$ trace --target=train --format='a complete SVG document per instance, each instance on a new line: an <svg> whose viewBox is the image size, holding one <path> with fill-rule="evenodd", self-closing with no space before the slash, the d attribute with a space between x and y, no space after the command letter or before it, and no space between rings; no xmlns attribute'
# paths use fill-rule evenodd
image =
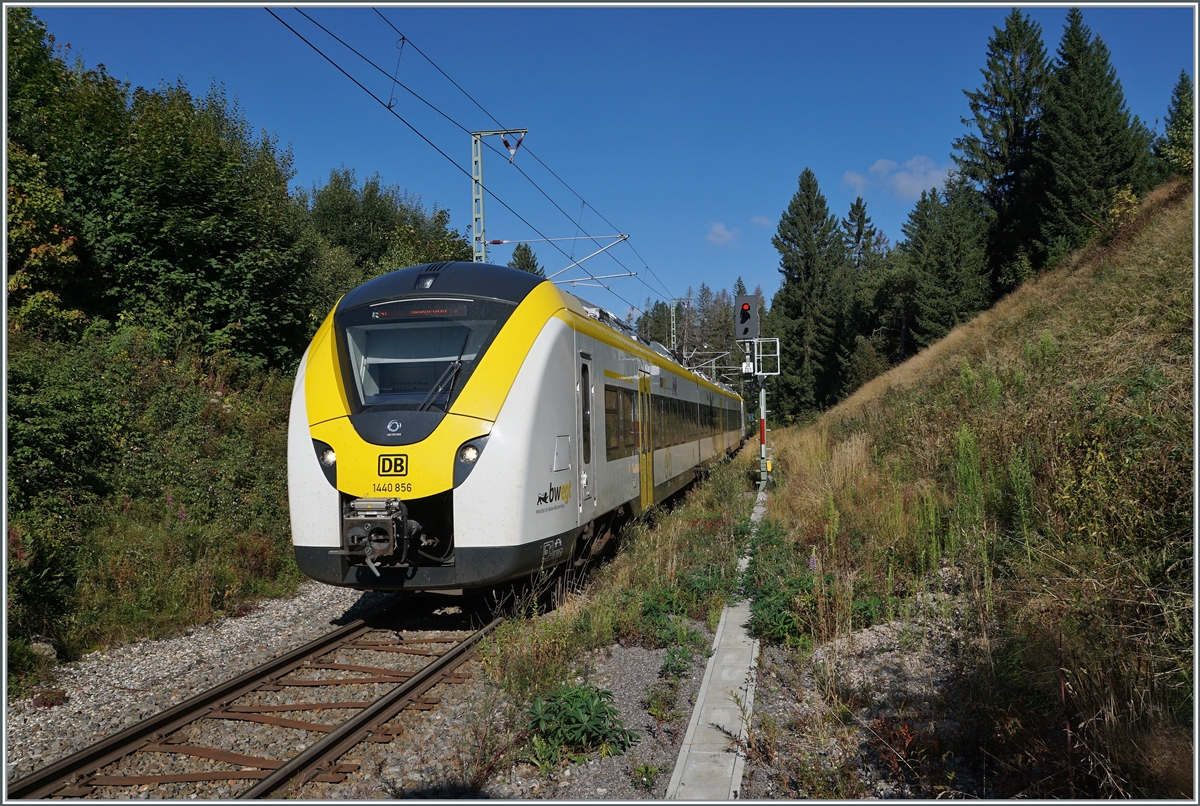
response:
<svg viewBox="0 0 1200 806"><path fill-rule="evenodd" d="M302 573L320 582L362 590L419 591L487 589L597 557L623 524L681 491L713 462L737 450L746 438L744 403L737 393L684 367L661 345L643 340L614 314L575 296L543 277L513 268L477 262L437 262L395 270L364 283L340 298L316 332L299 363L290 406L288 437L288 488L294 555Z"/></svg>

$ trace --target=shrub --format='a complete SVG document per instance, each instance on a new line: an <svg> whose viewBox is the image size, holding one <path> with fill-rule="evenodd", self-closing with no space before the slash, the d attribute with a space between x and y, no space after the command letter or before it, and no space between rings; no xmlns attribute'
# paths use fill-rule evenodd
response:
<svg viewBox="0 0 1200 806"><path fill-rule="evenodd" d="M622 754L637 737L636 733L625 728L616 709L612 704L613 696L611 692L588 685L562 684L545 696L535 699L527 710L530 730L540 739L555 757L562 753L573 755L597 751L603 756Z"/></svg>

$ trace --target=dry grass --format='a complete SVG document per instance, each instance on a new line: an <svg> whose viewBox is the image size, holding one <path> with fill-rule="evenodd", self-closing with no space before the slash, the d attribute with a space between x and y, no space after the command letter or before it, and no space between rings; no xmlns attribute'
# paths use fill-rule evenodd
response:
<svg viewBox="0 0 1200 806"><path fill-rule="evenodd" d="M842 611L864 589L903 595L937 582L936 570L954 565L970 608L964 615L977 639L963 683L976 701L981 743L1006 763L1014 794L1170 797L1191 794L1193 650L1192 516L1194 217L1191 186L1176 182L1156 190L1114 240L1085 248L910 360L875 379L808 427L773 432L779 483L769 503L800 558L811 558L836 581L830 611L813 636L823 640L851 629ZM1188 774L1163 774L1172 763Z"/></svg>
<svg viewBox="0 0 1200 806"><path fill-rule="evenodd" d="M745 450L742 455L718 467L670 512L659 512L653 524L637 523L623 529L617 555L557 598L551 612L535 618L535 607L525 607L526 617L506 621L480 649L486 670L519 701L545 691L576 674L586 651L611 644L620 639L656 645L686 644L696 637L686 626L685 617L715 626L727 598L737 590L737 561L748 537L748 516L752 499L747 496L749 472L755 457Z"/></svg>

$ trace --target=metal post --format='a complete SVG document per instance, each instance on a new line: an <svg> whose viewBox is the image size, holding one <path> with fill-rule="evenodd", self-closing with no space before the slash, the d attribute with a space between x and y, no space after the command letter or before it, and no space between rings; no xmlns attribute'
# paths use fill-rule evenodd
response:
<svg viewBox="0 0 1200 806"><path fill-rule="evenodd" d="M766 406L766 396L765 383L760 384L759 400L760 416L760 490L765 489L768 481L768 472L766 438L766 415L767 411Z"/></svg>
<svg viewBox="0 0 1200 806"><path fill-rule="evenodd" d="M480 131L472 132L473 226L473 262L487 262L487 256L484 220L484 193L482 159L482 137L491 135L526 134L528 129L513 129L509 130Z"/></svg>
<svg viewBox="0 0 1200 806"><path fill-rule="evenodd" d="M472 132L473 223L473 262L486 263L487 258L484 223L483 173L482 164L482 132Z"/></svg>
<svg viewBox="0 0 1200 806"><path fill-rule="evenodd" d="M675 310L676 304L674 299L672 298L670 308L670 330L671 350L673 353L677 350L676 329L676 312Z"/></svg>

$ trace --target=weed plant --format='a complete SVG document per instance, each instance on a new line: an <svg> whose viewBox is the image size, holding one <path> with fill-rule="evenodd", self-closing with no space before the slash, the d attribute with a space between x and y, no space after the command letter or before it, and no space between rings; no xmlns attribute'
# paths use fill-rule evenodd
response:
<svg viewBox="0 0 1200 806"><path fill-rule="evenodd" d="M962 658L966 709L960 717L989 761L998 795L1192 797L1193 627L1193 198L1190 184L1172 183L1151 194L1117 237L1064 258L1056 270L1025 283L996 307L863 388L807 427L775 432L776 486L750 569L756 633L767 639L796 644L826 640L909 609L913 594L957 579L969 643Z"/></svg>
<svg viewBox="0 0 1200 806"><path fill-rule="evenodd" d="M659 681L648 687L643 704L649 714L659 722L671 722L681 718L683 714L675 707L678 697L680 684L689 671L692 655L690 646L668 646L666 657L659 671Z"/></svg>
<svg viewBox="0 0 1200 806"><path fill-rule="evenodd" d="M635 766L633 772L634 784L648 792L653 792L658 775L662 771L655 765L647 763L642 763Z"/></svg>
<svg viewBox="0 0 1200 806"><path fill-rule="evenodd" d="M561 684L544 696L535 698L526 711L534 749L533 757L536 764L544 770L556 765L564 758L579 760L582 755L595 751L602 756L620 755L638 738L636 732L626 729L612 701L612 693L587 684Z"/></svg>

